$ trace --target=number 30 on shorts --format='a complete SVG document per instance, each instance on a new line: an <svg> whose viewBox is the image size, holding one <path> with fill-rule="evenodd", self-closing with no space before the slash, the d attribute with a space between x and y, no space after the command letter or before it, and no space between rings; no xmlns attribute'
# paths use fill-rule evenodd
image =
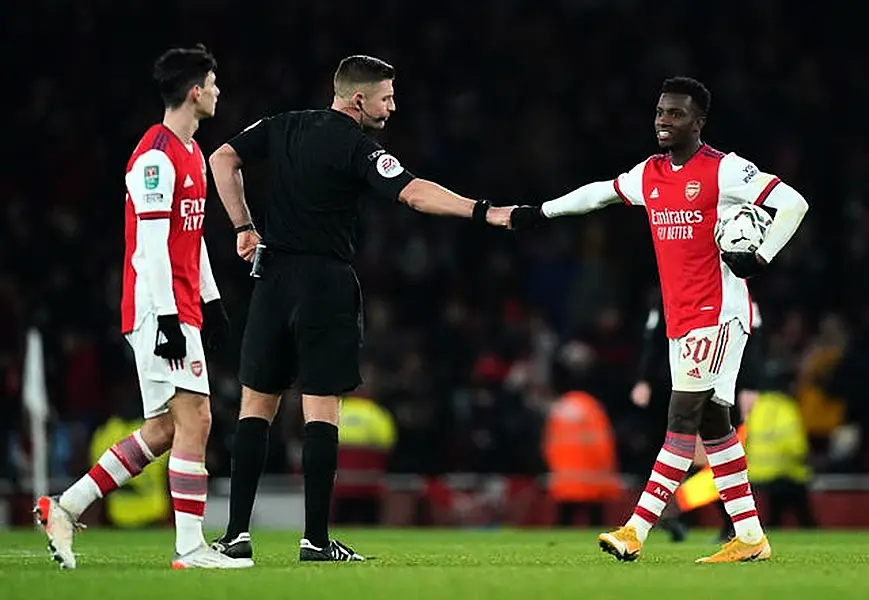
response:
<svg viewBox="0 0 869 600"><path fill-rule="evenodd" d="M709 356L713 342L708 337L692 337L685 338L682 349L681 358L684 360L691 359L697 364L703 363Z"/></svg>

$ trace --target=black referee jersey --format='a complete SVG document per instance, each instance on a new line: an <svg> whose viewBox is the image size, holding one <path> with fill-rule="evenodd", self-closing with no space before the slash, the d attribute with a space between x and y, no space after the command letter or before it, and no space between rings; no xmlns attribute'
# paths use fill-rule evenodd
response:
<svg viewBox="0 0 869 600"><path fill-rule="evenodd" d="M268 169L266 198L263 203L264 219L258 228L267 247L277 252L329 256L350 263L356 251L358 216L364 196L371 190L391 200L397 200L401 191L414 177L349 115L330 109L291 111L257 121L228 142L245 165L265 161Z"/></svg>

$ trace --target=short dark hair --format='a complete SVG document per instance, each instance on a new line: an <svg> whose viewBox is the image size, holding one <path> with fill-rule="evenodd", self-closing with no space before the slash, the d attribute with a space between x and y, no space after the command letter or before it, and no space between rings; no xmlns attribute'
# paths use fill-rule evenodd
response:
<svg viewBox="0 0 869 600"><path fill-rule="evenodd" d="M711 93L702 83L695 79L688 77L680 76L666 79L663 83L661 93L689 95L702 116L706 116L709 110L711 99Z"/></svg>
<svg viewBox="0 0 869 600"><path fill-rule="evenodd" d="M380 59L364 55L352 55L341 60L334 75L334 88L336 94L343 96L350 92L353 86L376 83L386 80L395 79L395 70L393 66Z"/></svg>
<svg viewBox="0 0 869 600"><path fill-rule="evenodd" d="M157 83L160 94L167 108L177 108L183 104L191 87L195 85L204 86L208 73L215 70L217 66L214 56L201 43L192 48L173 48L167 51L158 58L154 64L153 77Z"/></svg>

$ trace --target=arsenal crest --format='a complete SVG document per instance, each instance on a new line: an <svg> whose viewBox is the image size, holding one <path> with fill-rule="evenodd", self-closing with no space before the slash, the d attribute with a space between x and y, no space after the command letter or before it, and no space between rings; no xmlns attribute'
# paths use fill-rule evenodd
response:
<svg viewBox="0 0 869 600"><path fill-rule="evenodd" d="M192 372L194 376L199 377L201 376L203 369L203 365L201 361L197 360L191 362L190 367Z"/></svg>
<svg viewBox="0 0 869 600"><path fill-rule="evenodd" d="M696 180L691 180L686 183L685 190L685 197L687 201L692 202L697 198L701 190L701 183Z"/></svg>

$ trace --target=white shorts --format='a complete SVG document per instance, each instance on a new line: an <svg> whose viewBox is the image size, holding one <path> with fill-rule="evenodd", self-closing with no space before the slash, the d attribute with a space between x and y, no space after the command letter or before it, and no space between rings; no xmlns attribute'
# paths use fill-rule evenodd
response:
<svg viewBox="0 0 869 600"><path fill-rule="evenodd" d="M738 319L734 319L724 324L693 330L681 338L669 340L669 359L673 391L698 392L714 390L714 400L727 406L733 406L735 401L735 387L748 335Z"/></svg>
<svg viewBox="0 0 869 600"><path fill-rule="evenodd" d="M148 315L137 330L125 335L127 341L133 349L143 403L143 415L145 419L152 418L167 412L169 400L175 395L177 388L206 395L210 394L208 374L200 331L191 325L181 323L181 329L186 339L186 356L180 369L170 367L169 361L153 354L157 336L157 319L155 315Z"/></svg>

